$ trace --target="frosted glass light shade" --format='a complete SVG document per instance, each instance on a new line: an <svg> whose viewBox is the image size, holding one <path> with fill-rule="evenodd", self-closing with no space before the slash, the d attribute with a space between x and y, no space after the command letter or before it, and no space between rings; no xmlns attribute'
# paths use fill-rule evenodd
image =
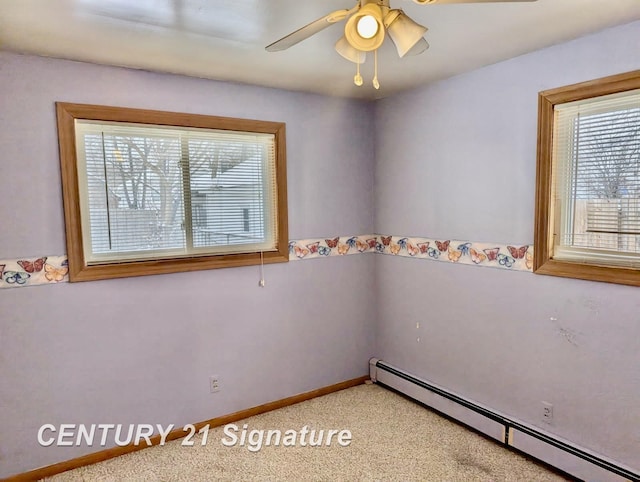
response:
<svg viewBox="0 0 640 482"><path fill-rule="evenodd" d="M343 36L337 41L335 45L335 49L341 56L350 61L354 63L364 63L366 59L366 52L360 51L351 46L347 40L345 36Z"/></svg>
<svg viewBox="0 0 640 482"><path fill-rule="evenodd" d="M403 57L409 53L416 45L420 43L419 52L412 52L411 55L424 51L428 46L425 39L424 43L420 42L423 36L427 31L427 28L417 23L407 16L400 10L391 10L385 19L385 23L389 36L396 47L399 57Z"/></svg>
<svg viewBox="0 0 640 482"><path fill-rule="evenodd" d="M422 53L429 48L429 45L426 39L422 38L404 55L407 56L413 56L418 55Z"/></svg>

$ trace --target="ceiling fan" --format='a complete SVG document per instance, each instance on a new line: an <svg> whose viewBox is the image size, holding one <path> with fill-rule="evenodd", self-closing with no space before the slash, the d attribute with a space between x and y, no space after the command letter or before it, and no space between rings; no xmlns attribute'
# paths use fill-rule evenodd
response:
<svg viewBox="0 0 640 482"><path fill-rule="evenodd" d="M395 46L400 58L424 52L429 46L424 36L428 29L412 20L401 9L391 9L389 0L358 0L357 4L351 9L338 10L316 20L267 46L266 50L270 52L285 50L330 26L347 18L343 37L338 40L335 46L336 51L345 58L357 64L357 71L353 82L358 86L364 85L359 65L365 62L367 52L374 52L374 72L373 86L378 90L380 86L377 77L377 50L383 43L387 34ZM532 2L538 0L412 0L419 5L436 4L483 3L496 2Z"/></svg>

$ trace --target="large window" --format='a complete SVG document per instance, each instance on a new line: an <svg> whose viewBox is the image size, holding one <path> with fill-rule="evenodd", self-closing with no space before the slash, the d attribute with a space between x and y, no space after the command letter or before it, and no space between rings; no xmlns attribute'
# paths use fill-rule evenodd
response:
<svg viewBox="0 0 640 482"><path fill-rule="evenodd" d="M534 272L635 285L640 285L640 71L543 92L540 96L538 171L537 187L535 251Z"/></svg>
<svg viewBox="0 0 640 482"><path fill-rule="evenodd" d="M287 261L288 257L284 124L278 123L107 107L57 103L70 277L71 281L76 281L246 265L267 262Z"/></svg>

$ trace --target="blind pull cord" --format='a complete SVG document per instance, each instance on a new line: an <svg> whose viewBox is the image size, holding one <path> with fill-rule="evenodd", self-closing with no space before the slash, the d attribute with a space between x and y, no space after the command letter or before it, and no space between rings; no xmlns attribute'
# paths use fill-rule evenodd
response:
<svg viewBox="0 0 640 482"><path fill-rule="evenodd" d="M264 270L263 253L261 250L260 255L260 262L261 260L260 269L260 274L259 287L265 287Z"/></svg>

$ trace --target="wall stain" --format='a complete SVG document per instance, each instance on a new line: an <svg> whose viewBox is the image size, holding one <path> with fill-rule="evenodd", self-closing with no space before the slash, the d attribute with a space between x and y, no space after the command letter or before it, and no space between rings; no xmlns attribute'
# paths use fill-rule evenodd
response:
<svg viewBox="0 0 640 482"><path fill-rule="evenodd" d="M580 333L568 328L563 327L556 317L551 317L550 319L555 326L557 335L559 335L570 344L576 347L580 347L577 341L577 337L581 334Z"/></svg>

